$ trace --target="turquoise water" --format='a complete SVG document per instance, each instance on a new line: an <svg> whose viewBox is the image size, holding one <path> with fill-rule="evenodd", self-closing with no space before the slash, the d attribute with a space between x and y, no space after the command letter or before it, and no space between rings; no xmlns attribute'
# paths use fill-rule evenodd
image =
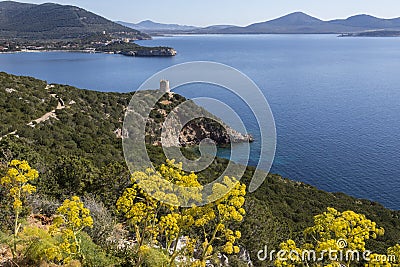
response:
<svg viewBox="0 0 400 267"><path fill-rule="evenodd" d="M0 70L15 74L28 75L54 82L103 91L118 91L123 92L135 90L140 84L154 73L174 64L197 60L207 60L219 62L235 67L255 81L269 101L276 120L278 139L277 152L272 171L295 180L306 182L326 191L344 192L357 197L374 200L394 209L400 209L400 38L340 38L330 35L205 35L201 36L184 36L162 37L149 41L140 41L144 45L166 45L174 47L179 53L175 58L133 58L116 55L63 53L24 53L0 55ZM249 109L238 99L225 90L217 90L214 86L194 85L186 88L178 88L178 92L188 97L205 96L219 98L240 112L248 129L257 139L258 129ZM251 164L256 165L259 142L252 144ZM229 155L228 151L220 151L220 155Z"/></svg>

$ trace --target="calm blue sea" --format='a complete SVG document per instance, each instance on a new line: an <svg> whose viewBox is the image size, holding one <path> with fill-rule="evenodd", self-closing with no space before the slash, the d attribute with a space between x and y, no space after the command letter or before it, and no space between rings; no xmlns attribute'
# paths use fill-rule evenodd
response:
<svg viewBox="0 0 400 267"><path fill-rule="evenodd" d="M200 36L184 36L160 37L150 41L140 41L144 45L165 45L174 47L179 53L175 58L134 58L115 55L68 53L24 53L0 55L0 70L19 75L29 75L55 83L67 84L95 90L125 92L134 90L154 73L174 64L197 60L206 60L220 62L235 67L253 79L267 97L276 120L278 139L277 152L272 171L295 180L306 182L324 190L335 192L344 192L353 196L378 201L390 208L400 209L400 38L339 38L329 35L204 35ZM225 90L220 90L212 86L194 86L176 90L188 97L202 96L215 97L239 110L245 121L249 131L257 137L257 125L246 106ZM256 164L259 142L254 142L252 149L250 164ZM220 150L220 155L229 155L229 151Z"/></svg>

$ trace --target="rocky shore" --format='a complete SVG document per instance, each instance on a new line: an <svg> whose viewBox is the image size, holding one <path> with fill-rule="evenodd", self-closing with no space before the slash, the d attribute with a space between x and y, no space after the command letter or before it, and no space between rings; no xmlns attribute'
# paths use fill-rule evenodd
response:
<svg viewBox="0 0 400 267"><path fill-rule="evenodd" d="M207 119L198 119L194 120L185 126L179 134L179 138L180 146L188 146L199 145L202 140L209 139L214 141L217 145L221 146L228 145L232 143L253 142L254 138L249 134L243 134L224 124L220 122L216 123L215 121Z"/></svg>
<svg viewBox="0 0 400 267"><path fill-rule="evenodd" d="M168 57L175 56L177 53L175 49L171 48L157 48L153 49L144 49L129 51L117 51L113 53L118 54L120 54L125 56L144 57Z"/></svg>
<svg viewBox="0 0 400 267"><path fill-rule="evenodd" d="M170 57L174 56L178 53L175 49L171 48L159 48L161 49L141 50L129 51L127 52L123 51L107 52L92 50L74 50L58 49L50 50L52 49L34 50L27 49L15 51L0 51L0 54L26 53L30 53L51 52L60 52L83 53L92 53L115 54L134 57Z"/></svg>

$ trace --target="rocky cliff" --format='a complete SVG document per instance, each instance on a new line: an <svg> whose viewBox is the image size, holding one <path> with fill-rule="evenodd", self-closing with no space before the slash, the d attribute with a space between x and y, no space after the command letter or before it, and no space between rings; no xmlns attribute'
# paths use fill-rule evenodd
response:
<svg viewBox="0 0 400 267"><path fill-rule="evenodd" d="M61 139L50 134L64 134L69 141L68 145L91 152L96 147L95 143L82 141L83 132L93 135L90 139L100 136L119 144L124 135L122 129L124 118L132 93L105 93L78 89L73 87L61 85L49 85L44 81L28 77L15 76L0 72L0 108L2 116L2 124L0 128L0 138L11 135L17 135L23 138L34 138L33 142L48 143ZM161 145L161 136L164 122L168 115L176 108L179 112L165 123L166 139L164 143L167 146L183 146L198 145L202 139L208 138L212 140L218 145L224 145L234 142L252 141L252 136L242 134L227 126L219 119L194 103L177 94L167 92L155 105L148 118L141 117L132 125L132 129L140 129L139 125L147 124L145 139L147 143L157 146ZM150 91L141 91L145 101L155 101ZM190 119L200 115L200 119L190 120L181 126L183 121L182 113ZM61 98L63 103L62 108L56 108ZM102 125L102 131L98 130L96 125ZM57 126L57 131L50 131ZM51 141L43 141L50 137ZM133 109L141 109L140 106ZM133 132L132 134L144 134Z"/></svg>
<svg viewBox="0 0 400 267"><path fill-rule="evenodd" d="M198 145L203 140L207 140L221 146L227 145L233 143L246 142L250 142L254 141L252 136L248 134L243 134L228 126L223 121L196 104L177 94L171 93L166 93L158 102L152 111L148 120L146 130L146 141L151 144L159 146L161 143L161 135L163 139L162 145L167 147L176 146L189 146Z"/></svg>

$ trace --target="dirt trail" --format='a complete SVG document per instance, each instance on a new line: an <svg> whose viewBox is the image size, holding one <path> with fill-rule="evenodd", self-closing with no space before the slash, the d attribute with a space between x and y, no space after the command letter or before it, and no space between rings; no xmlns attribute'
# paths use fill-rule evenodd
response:
<svg viewBox="0 0 400 267"><path fill-rule="evenodd" d="M56 113L56 110L60 110L65 108L65 106L63 100L56 95L52 94L52 96L58 99L58 103L57 108L45 114L41 117L35 120L34 120L27 124L28 126L35 127L35 125L45 121L51 118L53 118L57 119Z"/></svg>
<svg viewBox="0 0 400 267"><path fill-rule="evenodd" d="M0 136L0 141L4 138L8 136L9 135L14 135L18 132L16 130L14 131L9 133L1 137Z"/></svg>
<svg viewBox="0 0 400 267"><path fill-rule="evenodd" d="M28 126L35 127L35 125L48 120L48 119L53 118L57 119L56 112L56 110L60 110L65 108L65 106L64 101L55 94L51 94L51 96L58 99L58 103L57 107L53 110L45 114L41 117L32 121L27 124ZM16 135L17 131L14 131L0 137L0 141L9 135ZM47 90L54 87L53 85L47 85L45 89Z"/></svg>

